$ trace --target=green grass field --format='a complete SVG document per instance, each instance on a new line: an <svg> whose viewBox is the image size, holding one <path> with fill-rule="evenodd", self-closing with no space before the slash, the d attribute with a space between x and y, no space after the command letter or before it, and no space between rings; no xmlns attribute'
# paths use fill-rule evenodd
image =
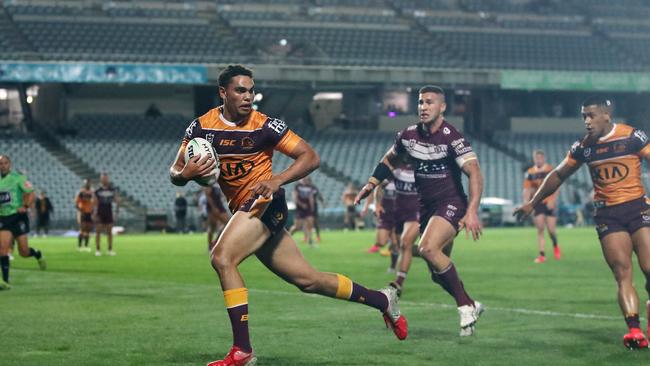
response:
<svg viewBox="0 0 650 366"><path fill-rule="evenodd" d="M458 337L458 317L453 300L430 280L423 260L415 258L400 305L410 324L409 338L401 343L384 326L381 315L370 307L303 293L272 275L252 256L240 267L250 290L250 326L253 344L261 365L615 365L644 364L650 357L650 351L627 351L620 340L627 328L618 311L615 282L601 255L594 229L560 230L564 259L535 266L532 261L536 253L533 229L488 229L480 243L466 241L463 234L456 243L453 258L471 296L488 306L473 338ZM0 292L1 365L201 365L225 355L231 344L231 332L216 276L209 263L203 235L129 235L116 238L117 257L95 257L93 253L77 253L74 238L31 239L33 246L43 249L50 268L41 272L33 259L17 258L12 264L12 290ZM340 272L369 287L381 288L394 277L386 273L388 258L364 253L375 237L373 232L324 232L320 249L301 248L310 262L320 270ZM635 276L643 303L647 299L638 267Z"/></svg>

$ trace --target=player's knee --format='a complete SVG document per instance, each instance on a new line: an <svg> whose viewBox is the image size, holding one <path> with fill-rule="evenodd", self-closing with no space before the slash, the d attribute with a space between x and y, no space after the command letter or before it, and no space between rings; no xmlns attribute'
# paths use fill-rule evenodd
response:
<svg viewBox="0 0 650 366"><path fill-rule="evenodd" d="M19 246L19 255L22 257L29 257L30 255L30 253L29 249L26 249Z"/></svg>
<svg viewBox="0 0 650 366"><path fill-rule="evenodd" d="M211 255L211 263L214 270L221 274L227 272L236 266L233 260L229 256L225 255L219 255L215 250Z"/></svg>

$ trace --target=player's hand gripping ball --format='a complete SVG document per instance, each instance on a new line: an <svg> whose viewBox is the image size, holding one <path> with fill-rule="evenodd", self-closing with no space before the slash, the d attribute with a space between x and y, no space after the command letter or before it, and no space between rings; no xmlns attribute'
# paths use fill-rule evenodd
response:
<svg viewBox="0 0 650 366"><path fill-rule="evenodd" d="M203 138L198 137L192 139L187 145L185 151L185 160L186 162L198 155L201 158L206 155L213 158L216 164L214 170L204 176L193 178L194 181L203 186L210 186L216 183L220 173L219 166L219 158L210 142Z"/></svg>

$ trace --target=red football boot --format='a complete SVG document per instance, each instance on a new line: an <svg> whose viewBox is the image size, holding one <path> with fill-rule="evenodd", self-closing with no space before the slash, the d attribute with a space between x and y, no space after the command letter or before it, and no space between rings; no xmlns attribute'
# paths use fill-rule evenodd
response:
<svg viewBox="0 0 650 366"><path fill-rule="evenodd" d="M385 294L388 300L388 307L383 315L387 328L391 329L399 340L403 340L407 338L408 334L408 325L407 320L401 313L397 304L398 300L397 289L391 286L389 286L380 290L384 294Z"/></svg>
<svg viewBox="0 0 650 366"><path fill-rule="evenodd" d="M223 360L219 360L208 363L207 366L253 366L257 364L257 359L254 354L254 352L247 353L243 351L237 346L233 346L229 352L224 358Z"/></svg>
<svg viewBox="0 0 650 366"><path fill-rule="evenodd" d="M544 256L541 255L536 258L535 257L534 263L544 263L545 261L545 256Z"/></svg>
<svg viewBox="0 0 650 366"><path fill-rule="evenodd" d="M559 245L558 245L554 247L554 256L556 260L560 260L561 256L561 253Z"/></svg>
<svg viewBox="0 0 650 366"><path fill-rule="evenodd" d="M374 245L370 247L367 251L369 253L375 253L379 251L381 247L376 244L374 244Z"/></svg>
<svg viewBox="0 0 650 366"><path fill-rule="evenodd" d="M623 340L624 346L630 349L648 348L648 341L642 331L638 328L631 328L628 333L624 335Z"/></svg>

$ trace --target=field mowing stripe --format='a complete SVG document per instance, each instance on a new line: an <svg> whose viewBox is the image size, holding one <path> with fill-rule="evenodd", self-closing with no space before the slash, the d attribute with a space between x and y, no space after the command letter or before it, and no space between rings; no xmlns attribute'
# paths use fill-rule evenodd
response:
<svg viewBox="0 0 650 366"><path fill-rule="evenodd" d="M531 315L554 317L565 317L583 319L617 320L621 320L621 316L612 316L581 313L566 313L551 311L536 310L521 308L510 308L486 306L486 311L495 311ZM448 304L432 303L405 301L400 301L400 306L411 307L422 307L452 309L456 309L455 305ZM278 295L308 296L321 297L321 295L313 294L305 294L298 292L290 292L273 290L253 289L248 288L250 292Z"/></svg>

